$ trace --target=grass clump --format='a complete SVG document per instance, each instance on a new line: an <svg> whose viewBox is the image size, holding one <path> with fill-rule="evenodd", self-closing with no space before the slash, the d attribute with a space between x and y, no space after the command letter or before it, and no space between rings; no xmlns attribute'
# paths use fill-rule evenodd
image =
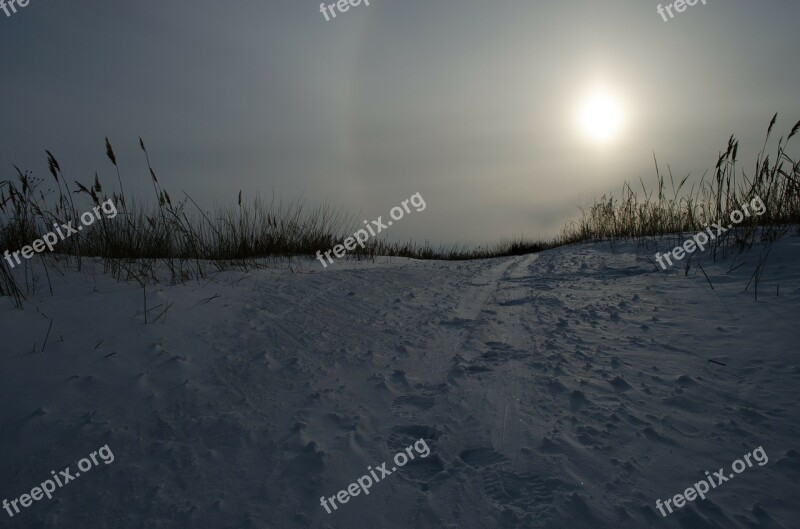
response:
<svg viewBox="0 0 800 529"><path fill-rule="evenodd" d="M309 209L299 200L286 203L257 197L248 204L239 191L237 206L205 211L185 192L175 201L159 182L143 140L139 140L158 208L152 209L125 196L122 176L112 144L106 137L105 153L113 166L119 190L108 195L97 173L92 183L69 182L54 155L46 150L49 171L55 187L15 166L16 178L0 181L0 248L18 250L52 230L53 223L79 222L80 214L111 199L119 211L117 218L101 218L95 225L58 243L50 257L37 254L49 279L51 267L60 272L69 265L81 269L85 258L101 259L105 270L120 280L135 280L144 285L158 281L155 271L158 265L165 265L173 282L204 277L208 262L219 269L261 267L265 257L277 258L315 254L340 244L352 233L358 219L326 204ZM656 166L657 188L649 191L641 180L641 195L626 182L620 197L604 195L552 240L508 240L492 246L458 246L433 248L429 243L393 243L374 239L348 253L355 259L371 259L379 255L426 259L466 260L521 255L580 241L633 239L646 244L654 236L681 238L682 233L700 231L758 195L768 207L764 215L747 217L737 227L714 241L713 251L743 250L757 239L774 239L800 223L800 165L787 154L788 143L800 130L799 121L785 139L779 139L774 157L764 154L778 116L772 118L752 178L737 172L739 142L732 136L717 161L713 174L705 173L698 182L690 183L688 175L676 184L668 167L670 192L665 191L667 179ZM19 306L27 293L36 289L38 279L27 261L23 261L24 290L4 260L0 259L0 296L11 296Z"/></svg>
<svg viewBox="0 0 800 529"><path fill-rule="evenodd" d="M800 121L793 127L787 136L779 139L774 157L765 153L777 119L777 113L770 122L763 147L757 157L755 169L750 177L743 171L738 174L738 160L739 142L732 135L724 152L720 153L712 175L707 172L697 181L691 182L688 175L676 184L671 171L668 167L669 194L666 189L666 178L655 162L657 180L655 189L648 190L642 180L639 193L626 181L619 197L604 195L583 211L580 219L566 225L562 233L562 240L571 242L588 240L595 241L621 239L633 240L646 244L655 236L667 236L680 242L681 234L702 231L713 222L722 221L727 225L729 214L759 196L766 205L766 212L758 217L752 214L713 242L713 257L721 250L725 254L732 249L741 252L758 238L765 240L773 240L800 224L800 162L795 161L786 153L789 142L800 130Z"/></svg>

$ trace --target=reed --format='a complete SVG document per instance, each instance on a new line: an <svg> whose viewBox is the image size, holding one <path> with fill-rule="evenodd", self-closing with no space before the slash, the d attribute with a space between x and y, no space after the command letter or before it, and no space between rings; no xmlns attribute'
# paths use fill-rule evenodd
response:
<svg viewBox="0 0 800 529"><path fill-rule="evenodd" d="M800 163L793 160L787 153L789 142L800 130L799 121L786 136L779 139L772 157L765 153L777 121L777 113L770 122L763 147L757 157L755 169L749 177L744 170L739 172L738 160L739 142L731 136L724 151L719 154L713 173L709 176L708 171L695 181L688 175L676 183L670 168L664 175L655 160L656 181L654 189L650 189L640 180L641 191L626 181L619 196L605 195L598 199L588 208L581 211L581 218L564 226L561 240L570 242L587 240L594 241L624 239L649 244L654 236L673 238L679 244L683 234L701 231L711 223L727 219L730 212L757 196L766 203L766 213L760 216L752 215L713 242L712 257L725 256L732 252L740 253L751 246L755 240L773 240L800 225Z"/></svg>
<svg viewBox="0 0 800 529"><path fill-rule="evenodd" d="M49 282L49 266L60 270L72 265L80 269L85 258L101 258L105 271L124 281L135 280L144 286L157 280L156 269L166 266L172 283L205 277L209 263L220 270L232 267L248 269L263 266L263 259L315 254L343 242L359 224L359 219L327 204L308 208L301 198L288 202L256 196L249 201L239 190L237 205L205 211L184 191L176 200L161 185L143 140L139 139L157 206L148 206L124 195L122 173L111 142L105 138L105 148L120 190L108 196L98 174L87 185L76 180L70 185L55 155L45 150L55 187L48 187L45 181L15 167L16 177L0 182L0 248L18 250L52 229L53 223L78 219L79 214L111 198L120 208L116 219L101 218L95 225L57 244L54 254L42 259ZM676 182L669 167L664 175L655 159L656 187L649 190L641 179L636 187L627 182L619 195L603 195L551 240L514 239L477 247L457 246L435 248L426 242L393 243L373 239L348 254L355 259L372 259L381 255L425 259L465 260L521 255L576 242L627 239L647 245L657 236L681 240L681 234L699 231L758 195L768 207L764 215L747 217L739 226L714 241L712 256L743 252L757 240L773 240L800 225L800 164L787 155L788 144L800 130L800 121L778 141L774 155L765 154L777 120L777 114L770 122L752 177L738 169L739 142L732 136L718 157L713 173L693 179L688 175ZM0 296L11 296L18 307L37 286L37 277L26 260L22 279L0 259Z"/></svg>

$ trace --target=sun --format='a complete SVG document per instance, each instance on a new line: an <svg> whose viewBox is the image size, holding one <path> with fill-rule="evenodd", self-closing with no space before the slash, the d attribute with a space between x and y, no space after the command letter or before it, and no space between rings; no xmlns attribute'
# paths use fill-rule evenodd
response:
<svg viewBox="0 0 800 529"><path fill-rule="evenodd" d="M586 137L597 143L608 143L618 137L622 126L624 115L622 107L618 99L605 90L601 89L596 89L585 98L580 108L579 117L580 128Z"/></svg>

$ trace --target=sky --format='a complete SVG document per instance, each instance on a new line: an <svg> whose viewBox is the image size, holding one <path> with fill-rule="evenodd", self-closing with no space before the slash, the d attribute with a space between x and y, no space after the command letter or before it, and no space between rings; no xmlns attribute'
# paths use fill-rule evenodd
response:
<svg viewBox="0 0 800 529"><path fill-rule="evenodd" d="M14 165L49 179L44 149L52 150L68 179L88 183L97 171L108 188L117 178L105 156L104 139L107 135L116 149L126 193L150 200L152 189L137 138L143 137L161 183L174 198L187 193L205 207L236 205L237 195L303 199L309 207L325 202L373 220L417 192L426 200L426 211L408 215L384 234L391 240L428 240L436 244L485 244L513 237L552 237L596 197L620 189L625 181L654 181L653 154L678 177L701 174L713 166L732 133L741 140L740 158L749 174L773 113L780 113L776 132L784 135L800 117L797 21L800 5L796 0L706 0L665 21L656 9L667 0L480 0L371 0L327 21L312 0L202 0L70 2L34 0L8 17L0 9L0 180L15 177ZM586 101L598 99L593 128L580 126Z"/></svg>

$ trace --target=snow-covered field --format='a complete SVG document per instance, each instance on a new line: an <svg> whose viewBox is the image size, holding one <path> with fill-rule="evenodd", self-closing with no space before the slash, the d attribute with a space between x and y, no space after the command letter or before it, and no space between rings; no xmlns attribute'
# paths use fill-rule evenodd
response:
<svg viewBox="0 0 800 529"><path fill-rule="evenodd" d="M201 282L149 287L150 324L144 325L142 289L134 283L118 284L105 275L73 272L53 279L54 296L44 288L19 312L3 297L0 361L0 499L16 499L60 471L107 444L115 461L97 466L11 518L1 509L2 528L344 528L797 528L800 511L800 362L797 351L800 304L800 238L788 237L774 244L755 301L747 283L763 248L755 248L731 274L729 261L705 264L706 276L653 270L652 251L622 243L570 246L530 256L463 262L389 260L343 263L323 271L317 263L304 259L301 268L222 273ZM328 515L319 498L330 497L422 437L431 449L428 458L419 457ZM664 519L654 506L704 478L761 446L770 462L747 469ZM171 302L164 318L151 322Z"/></svg>

